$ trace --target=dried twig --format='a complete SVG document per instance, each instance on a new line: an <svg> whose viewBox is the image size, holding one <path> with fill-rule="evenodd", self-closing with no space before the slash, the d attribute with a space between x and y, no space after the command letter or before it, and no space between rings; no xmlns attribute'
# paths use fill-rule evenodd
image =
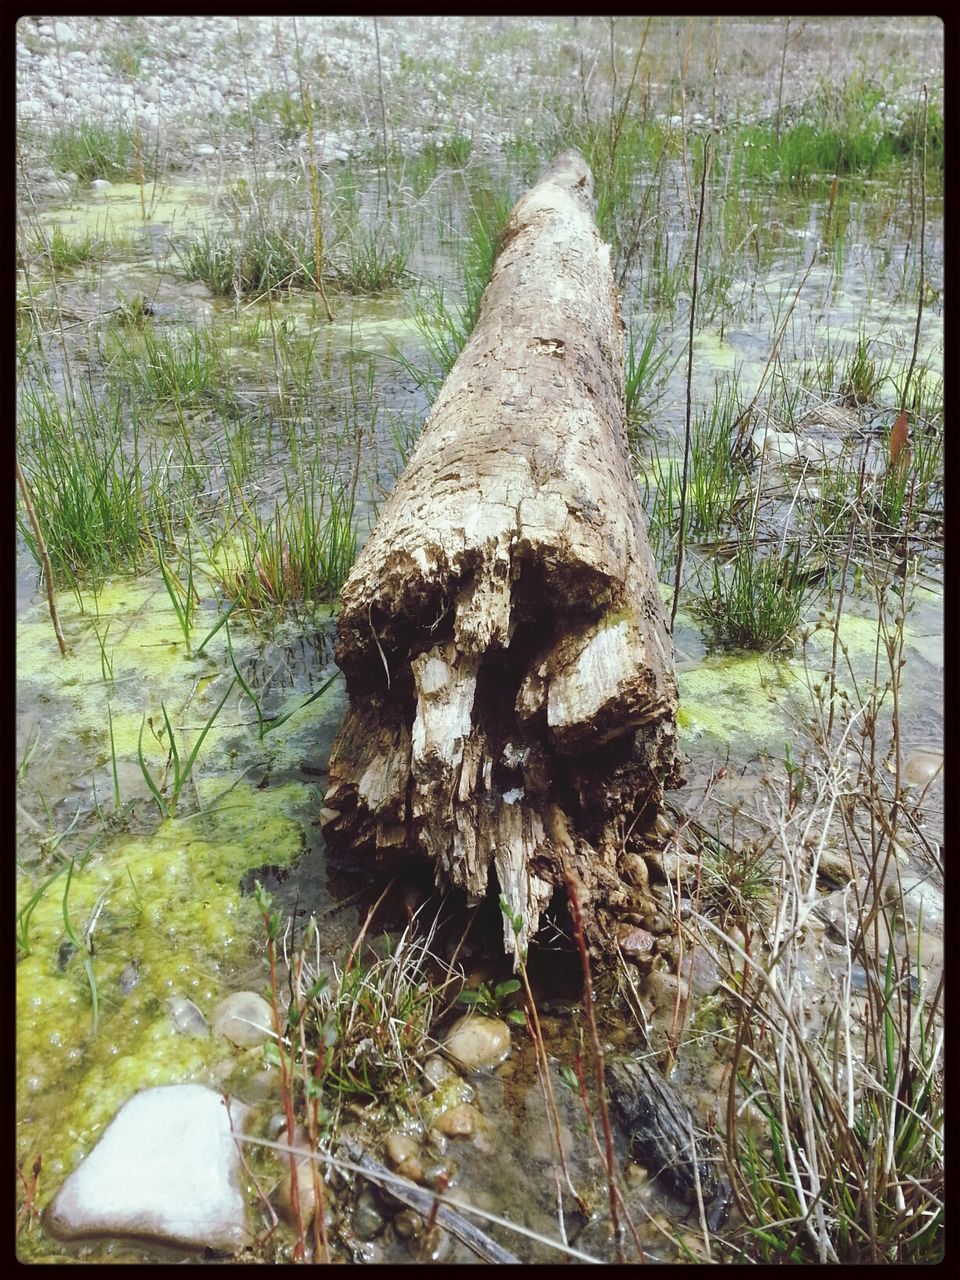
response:
<svg viewBox="0 0 960 1280"><path fill-rule="evenodd" d="M15 455L15 471L26 511L33 531L41 561L50 615L62 657L67 655L67 648L60 625L54 592L52 570L47 549L32 502L28 485L18 459Z"/></svg>
<svg viewBox="0 0 960 1280"><path fill-rule="evenodd" d="M609 1198L612 1225L619 1264L624 1264L623 1233L619 1217L612 1133L606 1100L603 1052L595 1020L591 973L576 882L572 874L568 873L564 876L571 913L574 935L580 953L583 976L584 1009L594 1055L594 1067L602 1127L604 1135Z"/></svg>
<svg viewBox="0 0 960 1280"><path fill-rule="evenodd" d="M687 491L690 451L692 400L691 393L694 331L698 284L698 275L706 181L708 168L710 142L709 136L705 139L693 267L693 274L689 322L684 451L680 498L680 520L673 601L671 610L670 627L673 632L678 607L685 538L686 495Z"/></svg>

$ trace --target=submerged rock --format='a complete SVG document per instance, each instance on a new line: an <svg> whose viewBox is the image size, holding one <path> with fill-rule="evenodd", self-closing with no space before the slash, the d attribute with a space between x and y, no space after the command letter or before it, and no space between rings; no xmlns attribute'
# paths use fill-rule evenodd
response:
<svg viewBox="0 0 960 1280"><path fill-rule="evenodd" d="M461 1103L436 1116L432 1122L431 1127L450 1137L471 1137L477 1130L478 1112L468 1103Z"/></svg>
<svg viewBox="0 0 960 1280"><path fill-rule="evenodd" d="M201 1011L192 1001L185 997L179 996L174 996L167 999L165 1003L175 1027L180 1034L201 1038L209 1035L209 1029Z"/></svg>
<svg viewBox="0 0 960 1280"><path fill-rule="evenodd" d="M420 1159L420 1143L410 1135L394 1131L387 1135L385 1146L385 1152L389 1165L401 1175L419 1183L424 1177L423 1165Z"/></svg>
<svg viewBox="0 0 960 1280"><path fill-rule="evenodd" d="M284 1218L291 1223L296 1223L296 1213L294 1207L294 1182L296 1187L301 1223L305 1230L311 1224L318 1208L313 1176L313 1167L308 1136L303 1128L299 1126L295 1130L292 1145L295 1150L305 1153L297 1159L291 1175L288 1157L283 1157L284 1173L277 1191L277 1206ZM285 1128L280 1141L288 1141Z"/></svg>
<svg viewBox="0 0 960 1280"><path fill-rule="evenodd" d="M499 1019L467 1014L455 1023L444 1042L444 1050L465 1070L476 1070L497 1065L508 1055L510 1046L510 1031L506 1023Z"/></svg>
<svg viewBox="0 0 960 1280"><path fill-rule="evenodd" d="M273 1015L270 1005L262 996L250 991L238 991L231 994L219 1003L213 1013L212 1022L213 1030L239 1047L249 1047L258 1045L273 1037Z"/></svg>
<svg viewBox="0 0 960 1280"><path fill-rule="evenodd" d="M942 771L944 758L943 752L933 749L926 748L913 751L906 759L903 771L903 779L908 785L923 786L929 783Z"/></svg>
<svg viewBox="0 0 960 1280"><path fill-rule="evenodd" d="M172 1085L145 1090L126 1102L82 1164L70 1175L47 1210L45 1222L50 1233L64 1239L94 1235L142 1236L170 1244L232 1252L250 1238L245 1223L245 1204L239 1182L240 1160L232 1130L240 1130L249 1109L234 1099L228 1104L221 1094L200 1085Z"/></svg>
<svg viewBox="0 0 960 1280"><path fill-rule="evenodd" d="M361 1241L370 1241L384 1229L384 1218L377 1207L372 1194L369 1190L365 1190L360 1196L352 1217L352 1230Z"/></svg>

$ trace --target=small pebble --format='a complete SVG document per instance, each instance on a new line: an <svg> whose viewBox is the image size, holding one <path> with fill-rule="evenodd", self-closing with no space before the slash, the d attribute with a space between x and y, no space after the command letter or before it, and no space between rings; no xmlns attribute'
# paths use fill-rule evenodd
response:
<svg viewBox="0 0 960 1280"><path fill-rule="evenodd" d="M449 1234L436 1224L427 1232L420 1235L415 1241L416 1249L411 1244L411 1251L421 1262L440 1262L450 1251L452 1246Z"/></svg>
<svg viewBox="0 0 960 1280"><path fill-rule="evenodd" d="M139 982L139 960L135 958L122 970L117 981L122 994L127 995L135 989Z"/></svg>
<svg viewBox="0 0 960 1280"><path fill-rule="evenodd" d="M676 975L656 970L645 979L643 992L653 1003L658 1013L672 1013L676 1003L678 988L680 999L680 1011L682 1016L684 1004L689 999L689 989L687 983Z"/></svg>
<svg viewBox="0 0 960 1280"><path fill-rule="evenodd" d="M372 1239L382 1231L384 1226L384 1219L371 1200L362 1196L354 1211L352 1219L352 1228L355 1234L362 1240L366 1241Z"/></svg>
<svg viewBox="0 0 960 1280"><path fill-rule="evenodd" d="M467 1103L461 1103L438 1115L433 1121L431 1127L437 1129L446 1136L455 1137L471 1137L476 1132L478 1116L477 1110Z"/></svg>
<svg viewBox="0 0 960 1280"><path fill-rule="evenodd" d="M944 759L943 752L931 749L918 749L910 754L905 761L903 771L903 780L908 784L922 787L926 785L942 771Z"/></svg>
<svg viewBox="0 0 960 1280"><path fill-rule="evenodd" d="M181 996L173 996L164 1001L176 1029L180 1034L198 1037L205 1037L210 1034L208 1025L200 1009L190 1000Z"/></svg>
<svg viewBox="0 0 960 1280"><path fill-rule="evenodd" d="M295 1179L298 1193L299 1207L302 1225L306 1228L312 1222L316 1212L316 1196L314 1187L312 1166L313 1162L309 1159L298 1160L295 1166ZM284 1159L285 1171L277 1192L277 1207L285 1219L292 1224L296 1222L293 1199L293 1190L294 1178L291 1174L288 1159Z"/></svg>
<svg viewBox="0 0 960 1280"><path fill-rule="evenodd" d="M386 1156L389 1164L400 1175L416 1182L422 1181L424 1174L423 1166L419 1156L419 1143L408 1135L394 1132L388 1135L385 1145Z"/></svg>
<svg viewBox="0 0 960 1280"><path fill-rule="evenodd" d="M455 1187L461 1179L461 1171L457 1163L451 1157L431 1163L424 1169L421 1181L426 1186L432 1189L438 1189L442 1186L449 1187Z"/></svg>
<svg viewBox="0 0 960 1280"><path fill-rule="evenodd" d="M625 957L632 959L651 955L654 944L654 935L641 927L626 927L619 932L618 936L619 946Z"/></svg>
<svg viewBox="0 0 960 1280"><path fill-rule="evenodd" d="M270 1006L262 996L250 991L239 991L230 994L218 1004L213 1013L211 1021L214 1031L239 1047L255 1046L273 1038L273 1014Z"/></svg>
<svg viewBox="0 0 960 1280"><path fill-rule="evenodd" d="M455 1074L453 1067L439 1055L435 1054L428 1058L424 1064L423 1073L425 1083L432 1089L439 1087L443 1082Z"/></svg>
<svg viewBox="0 0 960 1280"><path fill-rule="evenodd" d="M620 866L622 879L628 884L642 890L646 890L649 883L649 871L645 859L638 854L628 853L622 858Z"/></svg>
<svg viewBox="0 0 960 1280"><path fill-rule="evenodd" d="M688 984L694 995L702 997L709 995L721 985L722 977L719 967L701 945L691 951L687 951L680 964L679 974Z"/></svg>
<svg viewBox="0 0 960 1280"><path fill-rule="evenodd" d="M467 1014L455 1023L444 1042L444 1047L449 1056L466 1070L476 1070L497 1065L508 1055L510 1047L510 1029L501 1019Z"/></svg>
<svg viewBox="0 0 960 1280"><path fill-rule="evenodd" d="M419 1235L423 1228L424 1224L423 1218L413 1210L405 1209L398 1214L394 1220L394 1229L400 1238L407 1239Z"/></svg>
<svg viewBox="0 0 960 1280"><path fill-rule="evenodd" d="M410 1135L398 1132L391 1132L387 1137L385 1143L385 1151L389 1164L394 1168L412 1156L417 1155L419 1151L419 1143Z"/></svg>

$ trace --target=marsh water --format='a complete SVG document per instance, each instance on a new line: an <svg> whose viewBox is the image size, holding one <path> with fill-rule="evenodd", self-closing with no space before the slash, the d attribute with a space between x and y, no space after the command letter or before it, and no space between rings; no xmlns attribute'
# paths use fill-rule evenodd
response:
<svg viewBox="0 0 960 1280"><path fill-rule="evenodd" d="M18 1162L42 1157L42 1203L90 1150L125 1098L149 1084L210 1081L275 1112L277 1098L260 1099L262 1053L178 1034L166 1002L184 995L206 1015L228 991L266 988L264 934L252 887L260 879L295 927L314 915L329 959L341 963L388 874L372 885L364 865L328 866L319 827L327 757L345 705L342 680L307 702L335 671L335 603L266 621L238 609L224 627L203 643L227 608L226 575L214 572L246 510L271 519L305 476L354 491L353 518L362 544L429 409L430 389L415 373L432 361L414 313L417 294L442 280L448 300L458 296L475 195L458 172L440 171L406 214L407 286L372 297L331 293L332 323L311 290L222 299L183 274L177 246L229 218L229 196L249 174L212 160L152 184L79 185L69 197L37 197L35 221L71 240L93 235L110 243L105 259L50 273L35 259L25 269L33 311L48 318L22 347L21 383L81 384L96 403L133 377L118 348L139 350L144 325L170 342L207 334L216 384L189 403L159 403L136 424L139 400L124 407L156 463L197 470L181 478L196 524L196 601L187 637L159 565L57 591L68 656L59 656L35 559L17 537L17 966ZM905 281L904 245L918 234L903 183L859 182L843 203L843 247L816 255L840 206L830 178L779 196L714 172L705 200L717 220L736 196L751 240L750 271L717 284L701 302L692 355L694 409L705 410L720 389L737 386L745 403L763 386L753 423L784 436L792 430L772 408L774 386L804 416L803 369L846 365L866 343L878 368L909 359L918 307ZM812 570L803 606L804 639L791 648L762 653L724 646L696 606L697 585L726 551L721 538L690 535L675 634L686 786L670 798L677 811L724 830L784 786L786 761L804 756L812 689L831 665L835 601ZM514 1027L512 1057L474 1083L484 1128L477 1142L456 1146L460 1191L471 1203L555 1239L557 1196L543 1095L527 1034ZM941 556L934 536L906 552L901 693L896 730L908 780L913 767L928 841L942 844L943 628ZM670 261L660 267L670 306L651 305L651 253L629 262L620 290L628 330L644 335L660 314L657 350L668 353L631 424L631 446L652 527L658 478L683 456L689 278L670 284ZM847 406L846 428L827 418L811 433L821 451L783 465L770 451L755 454L743 492L764 494L769 537L794 537L805 505L818 500L831 447L879 457L896 415L896 389L882 382L872 403ZM554 1071L571 1062L583 1031L579 969L546 945L530 962ZM587 1189L595 1215L568 1228L570 1245L599 1257L610 1251L602 1166L586 1134L580 1098L555 1076L573 1180ZM720 1104L715 995L691 1008L674 1079L701 1124ZM849 578L837 624L852 681L871 682L878 666L877 576L885 566L863 564ZM928 197L925 222L926 286L917 357L932 396L942 375L943 202ZM623 1185L650 1259L673 1259L690 1214L633 1168ZM180 1253L144 1244L56 1242L36 1220L20 1236L21 1255L32 1260L175 1261ZM924 913L923 965L934 976L941 965L942 901L930 866L906 852L901 874ZM659 174L637 173L636 202L655 180L674 219L656 228L668 256L694 225L681 165L671 162ZM202 746L167 819L160 822L150 783L171 787L167 717L185 761L202 734ZM381 170L351 167L356 218L371 225L388 214ZM509 973L478 934L461 952L468 987ZM487 182L516 199L535 174L529 163L490 163ZM389 1237L352 1244L354 1260L409 1261L405 1241ZM621 1024L612 1004L604 1025L608 1047L628 1052L639 1044L639 1028ZM233 680L235 662L268 717L293 712L283 726L261 734L253 703ZM653 539L666 601L673 597L672 542ZM526 1262L555 1259L547 1245L499 1234ZM388 902L370 932L402 930L404 913ZM791 307L783 356L771 365L771 346ZM252 1153L252 1170L270 1184L271 1156ZM811 963L810 982L832 990L832 973ZM451 1243L444 1261L475 1261L462 1244ZM888 564L905 557L902 539L885 543ZM826 554L842 562L846 531ZM281 1228L268 1248L289 1249Z"/></svg>

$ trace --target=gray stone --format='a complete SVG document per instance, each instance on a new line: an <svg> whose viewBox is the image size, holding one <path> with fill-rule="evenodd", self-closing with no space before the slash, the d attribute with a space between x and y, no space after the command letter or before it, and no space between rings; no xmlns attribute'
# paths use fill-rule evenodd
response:
<svg viewBox="0 0 960 1280"><path fill-rule="evenodd" d="M932 748L922 748L914 751L908 756L905 762L903 772L903 779L907 784L917 786L924 786L931 782L943 769L944 756L942 751Z"/></svg>
<svg viewBox="0 0 960 1280"><path fill-rule="evenodd" d="M219 1003L213 1013L211 1021L214 1031L240 1047L249 1047L258 1045L273 1037L273 1014L270 1006L264 998L254 992L240 991L232 993Z"/></svg>
<svg viewBox="0 0 960 1280"><path fill-rule="evenodd" d="M245 1204L239 1182L240 1160L232 1130L241 1130L249 1109L233 1099L228 1106L223 1096L201 1085L172 1085L142 1091L125 1103L85 1161L70 1175L47 1210L46 1225L50 1233L64 1239L94 1235L135 1236L183 1246L232 1251L251 1239L245 1223Z"/></svg>
<svg viewBox="0 0 960 1280"><path fill-rule="evenodd" d="M167 999L165 1003L177 1031L181 1034L197 1037L205 1037L209 1035L209 1029L201 1011L192 1001L185 997L176 995Z"/></svg>

